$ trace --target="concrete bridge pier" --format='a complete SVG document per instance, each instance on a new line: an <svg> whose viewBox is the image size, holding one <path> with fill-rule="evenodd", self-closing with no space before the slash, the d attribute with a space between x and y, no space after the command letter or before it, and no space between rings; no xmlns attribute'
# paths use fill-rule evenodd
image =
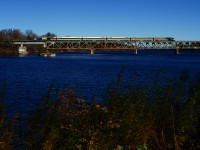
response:
<svg viewBox="0 0 200 150"><path fill-rule="evenodd" d="M94 49L90 49L90 54L93 55L94 55Z"/></svg>
<svg viewBox="0 0 200 150"><path fill-rule="evenodd" d="M176 47L175 54L178 55L180 54L179 49L180 51L180 47Z"/></svg>
<svg viewBox="0 0 200 150"><path fill-rule="evenodd" d="M134 55L137 55L138 53L138 48L136 47L134 47Z"/></svg>
<svg viewBox="0 0 200 150"><path fill-rule="evenodd" d="M22 44L21 44L18 49L18 53L24 55L28 54L27 47Z"/></svg>
<svg viewBox="0 0 200 150"><path fill-rule="evenodd" d="M46 48L47 46L46 42L44 45L43 43L43 48Z"/></svg>

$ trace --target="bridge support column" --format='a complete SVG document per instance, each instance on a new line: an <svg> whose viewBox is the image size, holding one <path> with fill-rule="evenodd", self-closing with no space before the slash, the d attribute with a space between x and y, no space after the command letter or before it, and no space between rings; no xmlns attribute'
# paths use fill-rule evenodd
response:
<svg viewBox="0 0 200 150"><path fill-rule="evenodd" d="M46 48L47 47L46 42L44 45L43 43L43 48Z"/></svg>
<svg viewBox="0 0 200 150"><path fill-rule="evenodd" d="M137 55L138 53L138 48L136 47L134 47L134 55Z"/></svg>
<svg viewBox="0 0 200 150"><path fill-rule="evenodd" d="M181 53L179 52L180 48L178 47L176 47L176 53L175 51L176 55L179 55Z"/></svg>
<svg viewBox="0 0 200 150"><path fill-rule="evenodd" d="M22 45L24 44L21 44L18 49L18 53L21 55L25 55L28 54L27 47L25 46Z"/></svg>
<svg viewBox="0 0 200 150"><path fill-rule="evenodd" d="M90 54L93 55L94 55L94 50L92 49L90 49Z"/></svg>

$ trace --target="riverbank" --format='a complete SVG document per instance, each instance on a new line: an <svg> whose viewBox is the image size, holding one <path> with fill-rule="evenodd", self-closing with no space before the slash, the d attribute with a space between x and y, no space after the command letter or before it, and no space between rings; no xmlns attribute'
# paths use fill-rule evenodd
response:
<svg viewBox="0 0 200 150"><path fill-rule="evenodd" d="M18 54L18 53L17 49L13 48L0 48L0 56L14 56Z"/></svg>
<svg viewBox="0 0 200 150"><path fill-rule="evenodd" d="M2 46L2 48L0 45L0 56L17 56L19 54L18 49L19 46L5 46L7 47ZM29 55L38 54L39 54L46 51L42 46L37 46L37 45L35 46L27 46L27 50Z"/></svg>

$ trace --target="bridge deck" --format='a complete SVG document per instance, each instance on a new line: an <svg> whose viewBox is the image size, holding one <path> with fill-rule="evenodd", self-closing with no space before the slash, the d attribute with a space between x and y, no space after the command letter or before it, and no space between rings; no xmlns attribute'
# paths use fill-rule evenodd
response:
<svg viewBox="0 0 200 150"><path fill-rule="evenodd" d="M100 50L113 50L117 49L122 50L131 49L135 50L136 49L200 49L200 41L141 41L121 40L108 40L110 41L103 40L99 40L91 39L89 40L84 41L80 40L58 40L38 41L13 41L13 44L22 45L46 45L44 46L48 49L79 49Z"/></svg>

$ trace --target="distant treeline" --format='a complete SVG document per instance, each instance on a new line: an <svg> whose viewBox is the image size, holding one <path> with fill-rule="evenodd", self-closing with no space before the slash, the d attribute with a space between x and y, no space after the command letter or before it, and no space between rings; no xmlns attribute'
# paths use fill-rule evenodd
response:
<svg viewBox="0 0 200 150"><path fill-rule="evenodd" d="M23 33L20 29L2 29L4 30L0 30L0 41L6 41L21 40L34 40L34 39L39 37L42 36L56 36L56 35L49 32L44 35L39 35L35 33L31 30L27 30Z"/></svg>
<svg viewBox="0 0 200 150"><path fill-rule="evenodd" d="M26 40L34 40L38 38L39 37L45 36L46 37L51 37L56 36L55 34L48 32L47 33L43 35L39 35L35 33L31 30L27 30L24 32L23 32L19 29L2 29L4 30L0 30L0 55L4 55L2 56L9 55L14 55L18 54L18 53L17 49L18 45L13 45L11 41ZM42 50L42 49L41 45L27 45L29 53L34 53Z"/></svg>

